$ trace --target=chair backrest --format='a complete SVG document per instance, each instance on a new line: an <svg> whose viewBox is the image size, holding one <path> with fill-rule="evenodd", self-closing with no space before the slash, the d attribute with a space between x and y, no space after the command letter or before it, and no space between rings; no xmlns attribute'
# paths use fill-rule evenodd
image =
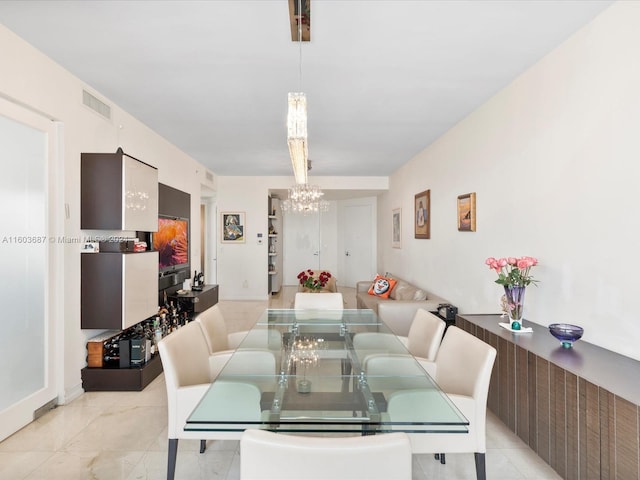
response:
<svg viewBox="0 0 640 480"><path fill-rule="evenodd" d="M191 322L165 337L159 342L158 347L164 372L167 395L168 421L168 428L169 438L177 438L184 427L183 417L193 408L212 380L209 367L209 350L201 328L197 323ZM194 391L195 400L186 406L180 403L179 396L179 389L200 385L204 386L201 392Z"/></svg>
<svg viewBox="0 0 640 480"><path fill-rule="evenodd" d="M164 372L166 385L175 388L211 382L209 370L209 350L201 329L198 324L191 322L162 339L158 345Z"/></svg>
<svg viewBox="0 0 640 480"><path fill-rule="evenodd" d="M487 400L489 384L496 355L496 349L478 338L455 326L450 326L446 331L436 358L436 380L441 389L448 394L462 395L475 398L476 405L485 409Z"/></svg>
<svg viewBox="0 0 640 480"><path fill-rule="evenodd" d="M460 453L465 452L486 453L486 407L490 378L496 355L496 349L470 334L454 326L450 326L446 331L436 358L435 380L469 422L468 434L452 433L410 434L413 453ZM438 392L425 389L412 391L403 391L395 393L389 397L387 411L395 419L403 420L404 412L409 410L408 405L427 405L429 396Z"/></svg>
<svg viewBox="0 0 640 480"><path fill-rule="evenodd" d="M434 361L442 340L443 335L446 327L446 322L423 308L419 308L415 314L408 335L408 349L411 354L417 357L423 358L429 361Z"/></svg>
<svg viewBox="0 0 640 480"><path fill-rule="evenodd" d="M335 310L344 310L344 305L342 294L338 292L330 293L313 293L297 292L295 296L294 307L296 309Z"/></svg>
<svg viewBox="0 0 640 480"><path fill-rule="evenodd" d="M210 353L213 353L230 349L229 348L228 341L228 332L224 318L218 305L217 304L198 314L195 320L201 327L205 337Z"/></svg>
<svg viewBox="0 0 640 480"><path fill-rule="evenodd" d="M241 464L240 475L241 480L303 480L307 479L326 480L366 479L371 480L408 480L412 477L411 470L412 456L410 443L407 434L399 432L368 436L340 437L314 437L280 434L267 431L249 429L242 434L240 445L241 452L240 459Z"/></svg>

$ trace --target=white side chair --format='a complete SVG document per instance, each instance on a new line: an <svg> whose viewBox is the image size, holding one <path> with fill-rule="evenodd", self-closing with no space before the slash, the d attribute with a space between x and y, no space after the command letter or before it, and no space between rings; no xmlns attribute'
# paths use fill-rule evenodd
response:
<svg viewBox="0 0 640 480"><path fill-rule="evenodd" d="M168 423L168 463L167 480L173 480L174 476L178 443L178 439L201 439L201 454L204 450L205 444L203 439L207 437L207 432L188 432L184 430L186 420L209 387L215 376L210 370L209 363L209 348L200 327L197 323L192 322L160 340L158 347L164 372L167 395Z"/></svg>
<svg viewBox="0 0 640 480"><path fill-rule="evenodd" d="M412 456L410 444L407 434L399 432L367 436L343 437L311 437L281 434L260 430L249 429L243 433L240 443L240 480L345 480L349 479L386 480L410 480L412 475Z"/></svg>
<svg viewBox="0 0 640 480"><path fill-rule="evenodd" d="M344 310L344 303L342 294L338 292L326 293L312 293L298 292L295 294L294 307L296 309L332 310Z"/></svg>
<svg viewBox="0 0 640 480"><path fill-rule="evenodd" d="M212 353L235 349L247 335L248 331L229 333L227 328L226 323L219 306L217 304L202 312L194 320L201 324L211 354Z"/></svg>
<svg viewBox="0 0 640 480"><path fill-rule="evenodd" d="M441 343L446 326L446 322L425 309L420 308L416 310L409 332L407 337L401 336L398 337L413 356L429 361L435 361L437 353Z"/></svg>
<svg viewBox="0 0 640 480"><path fill-rule="evenodd" d="M235 349L247 335L248 331L236 332L229 335L225 321L218 305L214 305L203 312L196 316L195 321L200 327L202 331L208 347L210 368L215 378L222 369L233 353Z"/></svg>
<svg viewBox="0 0 640 480"><path fill-rule="evenodd" d="M489 385L496 354L495 348L455 326L451 326L446 331L435 361L435 380L440 387L469 421L468 434L445 433L439 434L409 434L413 453L433 453L445 464L445 453L459 453L474 452L475 456L476 472L478 480L486 479L485 455L486 451L486 409ZM396 413L393 398L389 398L388 411L391 416L401 415L401 406Z"/></svg>
<svg viewBox="0 0 640 480"><path fill-rule="evenodd" d="M435 367L429 363L435 360L446 326L446 322L420 307L416 312L407 337L375 332L364 332L356 334L353 340L354 348L361 358L363 366L366 362L366 350L373 350L387 347L390 354L399 354L395 338L399 340L409 352L416 358L432 377L435 375Z"/></svg>

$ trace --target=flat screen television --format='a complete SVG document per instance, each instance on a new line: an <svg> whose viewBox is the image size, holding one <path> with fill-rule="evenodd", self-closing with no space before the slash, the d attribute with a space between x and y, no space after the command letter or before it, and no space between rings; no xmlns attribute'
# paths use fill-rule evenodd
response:
<svg viewBox="0 0 640 480"><path fill-rule="evenodd" d="M161 274L184 269L189 270L189 221L185 218L165 216L161 215L158 220L158 231L153 234L153 249L159 252L159 270Z"/></svg>

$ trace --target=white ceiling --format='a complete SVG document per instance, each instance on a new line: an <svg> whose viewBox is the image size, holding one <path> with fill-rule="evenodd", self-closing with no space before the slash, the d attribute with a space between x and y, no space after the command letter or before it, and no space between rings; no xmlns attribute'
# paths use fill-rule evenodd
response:
<svg viewBox="0 0 640 480"><path fill-rule="evenodd" d="M311 0L311 42L301 45L291 41L287 0L133 1L5 1L0 1L0 22L72 72L109 101L119 105L217 174L222 175L291 175L285 128L287 92L299 90L302 69L302 90L307 93L309 116L309 152L314 165L310 176L389 175L610 5L612 1L582 0L409 1L397 0Z"/></svg>

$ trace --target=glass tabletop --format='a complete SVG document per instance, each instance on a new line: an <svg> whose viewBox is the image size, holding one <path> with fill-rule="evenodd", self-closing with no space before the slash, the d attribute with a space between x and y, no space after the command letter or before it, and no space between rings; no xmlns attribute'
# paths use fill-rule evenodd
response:
<svg viewBox="0 0 640 480"><path fill-rule="evenodd" d="M372 310L319 310L267 309L239 346L188 419L184 430L241 431L247 428L260 428L283 432L341 432L374 433L392 431L415 433L443 432L466 433L468 422L401 342Z"/></svg>

